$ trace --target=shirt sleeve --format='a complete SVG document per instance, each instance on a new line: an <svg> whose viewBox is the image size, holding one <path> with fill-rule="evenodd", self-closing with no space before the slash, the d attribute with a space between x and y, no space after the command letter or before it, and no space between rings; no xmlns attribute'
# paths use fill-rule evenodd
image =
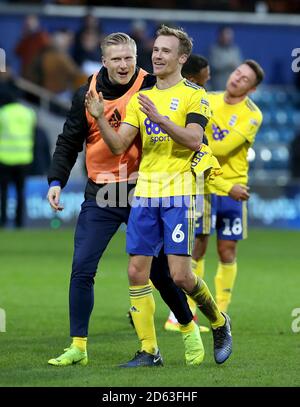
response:
<svg viewBox="0 0 300 407"><path fill-rule="evenodd" d="M221 191L226 193L227 194L229 193L232 188L234 184L228 180L226 180L220 175L219 175L210 180L213 185L214 185L217 190L217 191Z"/></svg>
<svg viewBox="0 0 300 407"><path fill-rule="evenodd" d="M230 136L226 137L220 142L220 140L216 140L212 139L209 140L209 145L213 152L217 157L227 156L235 150L247 142L245 136L234 130L230 131Z"/></svg>
<svg viewBox="0 0 300 407"><path fill-rule="evenodd" d="M243 122L236 130L240 135L244 136L245 139L251 144L253 144L254 140L259 129L261 125L263 117L262 118L262 113L259 111L255 112L254 112L252 116L247 120L243 121Z"/></svg>
<svg viewBox="0 0 300 407"><path fill-rule="evenodd" d="M137 128L139 128L139 118L138 114L139 110L137 98L137 94L135 94L130 100L126 107L126 111L125 118L124 117L123 123L126 123Z"/></svg>
<svg viewBox="0 0 300 407"><path fill-rule="evenodd" d="M201 125L204 129L211 115L209 103L205 89L199 89L194 92L192 96L188 105L187 112L187 116L186 125L190 123L197 123Z"/></svg>

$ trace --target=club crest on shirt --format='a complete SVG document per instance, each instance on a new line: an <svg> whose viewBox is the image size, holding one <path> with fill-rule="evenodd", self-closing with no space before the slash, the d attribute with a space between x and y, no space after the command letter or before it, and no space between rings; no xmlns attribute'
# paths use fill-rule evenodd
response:
<svg viewBox="0 0 300 407"><path fill-rule="evenodd" d="M250 124L255 125L253 126L258 126L258 121L254 119L250 119Z"/></svg>
<svg viewBox="0 0 300 407"><path fill-rule="evenodd" d="M234 126L236 124L238 116L234 114L235 115L232 115L229 121L229 124L230 126Z"/></svg>
<svg viewBox="0 0 300 407"><path fill-rule="evenodd" d="M178 109L179 103L179 99L175 98L173 98L171 99L170 110L176 111Z"/></svg>

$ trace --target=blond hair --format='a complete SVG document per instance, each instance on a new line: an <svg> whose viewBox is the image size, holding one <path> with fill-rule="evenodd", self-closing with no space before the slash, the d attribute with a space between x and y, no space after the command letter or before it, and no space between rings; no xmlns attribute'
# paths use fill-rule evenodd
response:
<svg viewBox="0 0 300 407"><path fill-rule="evenodd" d="M135 51L135 55L137 53L137 49L135 41L128 35L126 33L120 32L116 32L118 33L112 33L105 37L101 43L101 47L102 55L105 55L106 49L110 46L124 44L131 45Z"/></svg>
<svg viewBox="0 0 300 407"><path fill-rule="evenodd" d="M175 28L169 27L165 25L163 25L156 31L156 36L175 36L179 41L179 54L180 56L184 54L185 54L189 57L192 51L193 43L193 42L192 38L188 36L188 34L181 28Z"/></svg>

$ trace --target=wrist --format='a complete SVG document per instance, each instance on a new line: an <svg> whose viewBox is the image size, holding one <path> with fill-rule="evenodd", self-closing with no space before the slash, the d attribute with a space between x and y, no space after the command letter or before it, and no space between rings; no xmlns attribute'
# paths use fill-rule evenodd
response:
<svg viewBox="0 0 300 407"><path fill-rule="evenodd" d="M103 113L96 116L94 116L96 120L101 122L104 118L104 114Z"/></svg>
<svg viewBox="0 0 300 407"><path fill-rule="evenodd" d="M57 186L61 187L61 184L59 180L53 180L53 182L52 180L49 186L49 187L53 187Z"/></svg>
<svg viewBox="0 0 300 407"><path fill-rule="evenodd" d="M165 125L167 123L168 119L168 118L162 115L159 115L158 118L157 123L160 127Z"/></svg>

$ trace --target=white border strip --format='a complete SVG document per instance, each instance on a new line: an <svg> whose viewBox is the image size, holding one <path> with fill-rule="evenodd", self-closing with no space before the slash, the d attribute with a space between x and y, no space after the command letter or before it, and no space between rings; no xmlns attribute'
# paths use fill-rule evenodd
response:
<svg viewBox="0 0 300 407"><path fill-rule="evenodd" d="M300 15L284 14L267 14L251 13L231 12L209 11L193 10L189 11L181 10L159 9L143 9L139 8L111 7L59 6L50 4L42 6L6 5L0 4L0 14L24 14L35 13L40 15L49 16L81 17L90 12L97 18L128 19L140 19L158 21L206 22L227 23L233 24L236 23L253 24L258 25L262 24L273 25L285 25L300 26Z"/></svg>

